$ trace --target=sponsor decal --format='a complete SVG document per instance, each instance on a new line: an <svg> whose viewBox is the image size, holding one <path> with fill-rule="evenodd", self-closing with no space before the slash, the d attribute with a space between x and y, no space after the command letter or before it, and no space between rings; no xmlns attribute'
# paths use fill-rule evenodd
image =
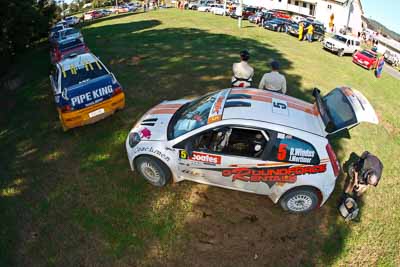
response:
<svg viewBox="0 0 400 267"><path fill-rule="evenodd" d="M85 103L86 102L91 101L106 95L114 93L113 92L113 90L112 85L108 85L108 86L96 89L90 92L85 92L87 93L79 95L71 98L71 105L73 106Z"/></svg>
<svg viewBox="0 0 400 267"><path fill-rule="evenodd" d="M147 128L143 128L143 129L139 131L140 137L143 138L150 139L151 137L151 131Z"/></svg>
<svg viewBox="0 0 400 267"><path fill-rule="evenodd" d="M189 156L187 152L184 150L180 150L179 153L179 158L193 161L202 162L204 163L216 165L217 164L221 164L221 156L208 154L207 153L193 152L191 156Z"/></svg>
<svg viewBox="0 0 400 267"><path fill-rule="evenodd" d="M169 161L170 159L171 158L164 153L160 151L159 150L152 147L135 147L135 149L133 151L134 154L142 152L150 153L154 154L160 158L166 161Z"/></svg>
<svg viewBox="0 0 400 267"><path fill-rule="evenodd" d="M326 172L326 163L321 165L311 166L290 166L286 167L266 168L242 168L226 169L222 170L222 176L227 177L232 177L232 182L237 180L245 182L263 182L267 183L270 188L276 183L295 183L297 180L297 176L300 175L322 173Z"/></svg>
<svg viewBox="0 0 400 267"><path fill-rule="evenodd" d="M221 92L220 92L210 111L208 118L208 124L218 121L219 121L222 119L222 115L225 103L225 102L230 91L231 90L225 90Z"/></svg>

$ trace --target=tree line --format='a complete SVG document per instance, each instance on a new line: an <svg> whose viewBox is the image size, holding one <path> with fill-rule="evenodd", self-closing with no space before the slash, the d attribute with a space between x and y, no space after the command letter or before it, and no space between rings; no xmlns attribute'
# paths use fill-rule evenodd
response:
<svg viewBox="0 0 400 267"><path fill-rule="evenodd" d="M7 70L9 64L11 64L15 56L29 48L36 42L48 36L49 29L54 22L55 21L60 18L61 9L56 4L54 0L0 0L0 23L1 27L0 36L0 52L2 60L0 67L0 75L4 74Z"/></svg>

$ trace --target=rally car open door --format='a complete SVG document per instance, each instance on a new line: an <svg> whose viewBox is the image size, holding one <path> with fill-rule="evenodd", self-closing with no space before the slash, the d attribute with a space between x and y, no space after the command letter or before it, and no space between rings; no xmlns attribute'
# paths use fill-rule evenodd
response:
<svg viewBox="0 0 400 267"><path fill-rule="evenodd" d="M322 98L318 89L314 89L313 94L316 100L316 105L325 128L326 135L331 135L340 131L352 128L362 122L369 122L377 125L379 121L374 109L365 96L359 91L345 87L341 87L333 90Z"/></svg>

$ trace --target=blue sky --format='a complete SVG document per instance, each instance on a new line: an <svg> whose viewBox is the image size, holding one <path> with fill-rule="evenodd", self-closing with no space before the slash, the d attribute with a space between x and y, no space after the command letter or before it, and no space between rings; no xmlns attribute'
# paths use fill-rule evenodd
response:
<svg viewBox="0 0 400 267"><path fill-rule="evenodd" d="M390 29L400 34L400 18L399 14L400 8L400 0L361 0L362 6L363 6L364 14L367 18L371 18L378 21Z"/></svg>

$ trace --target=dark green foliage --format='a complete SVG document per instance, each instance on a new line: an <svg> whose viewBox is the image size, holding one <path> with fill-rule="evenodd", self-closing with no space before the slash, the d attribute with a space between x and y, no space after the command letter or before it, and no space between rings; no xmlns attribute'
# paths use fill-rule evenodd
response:
<svg viewBox="0 0 400 267"><path fill-rule="evenodd" d="M49 28L59 12L57 6L50 0L23 0L0 0L0 23L1 27L0 34L0 52L2 59L2 64L0 64L0 75L4 74L7 69L8 64L12 62L13 58L19 53L31 46L33 42L37 41L47 36Z"/></svg>

